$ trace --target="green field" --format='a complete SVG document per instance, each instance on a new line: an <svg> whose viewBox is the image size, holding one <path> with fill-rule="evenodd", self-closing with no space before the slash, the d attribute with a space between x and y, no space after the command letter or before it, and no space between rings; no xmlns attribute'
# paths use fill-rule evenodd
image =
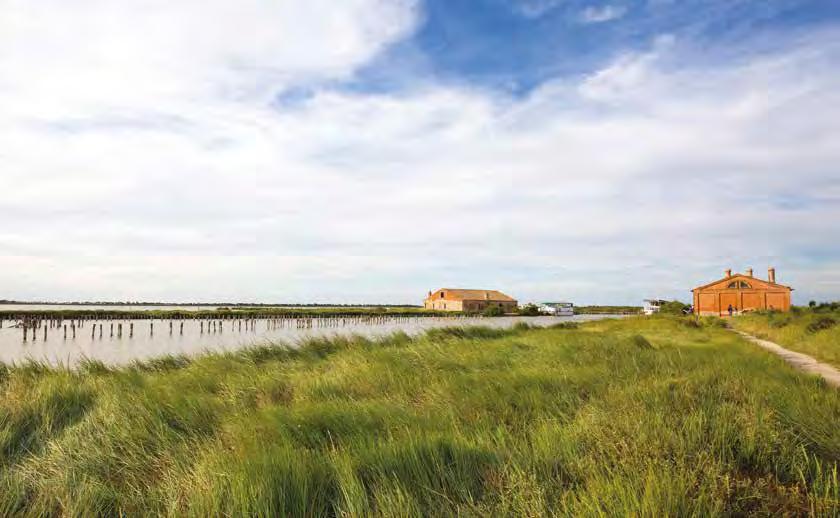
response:
<svg viewBox="0 0 840 518"><path fill-rule="evenodd" d="M778 343L789 349L807 354L821 361L840 367L840 309L817 310L798 308L791 312L764 312L741 316L733 320L733 325L738 329Z"/></svg>
<svg viewBox="0 0 840 518"><path fill-rule="evenodd" d="M415 340L400 334L376 341L354 338L310 341L296 351L277 346L191 359L171 357L113 370L91 362L75 373L31 364L2 370L0 420L0 515L44 516L398 516L593 516L838 515L840 508L837 462L840 458L840 392L798 372L710 320L698 325L691 319L660 317L611 320L540 330L521 327L507 332L482 328L435 330Z"/></svg>

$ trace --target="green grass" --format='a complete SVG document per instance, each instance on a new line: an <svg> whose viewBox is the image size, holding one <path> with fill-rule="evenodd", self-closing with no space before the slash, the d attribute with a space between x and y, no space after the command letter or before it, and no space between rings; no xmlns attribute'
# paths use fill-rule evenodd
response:
<svg viewBox="0 0 840 518"><path fill-rule="evenodd" d="M575 306L574 309L575 314L640 314L642 310L642 306Z"/></svg>
<svg viewBox="0 0 840 518"><path fill-rule="evenodd" d="M837 515L840 511L837 463L840 458L840 394L714 324L664 317L615 320L534 330L525 325L506 331L478 328L436 330L418 339L399 334L378 341L361 338L312 339L299 349L265 345L234 353L193 358L169 357L116 369L90 361L73 371L52 369L33 363L0 370L0 516L42 516L529 516L552 515L591 516Z"/></svg>
<svg viewBox="0 0 840 518"><path fill-rule="evenodd" d="M734 327L759 337L774 341L789 349L807 354L821 361L840 367L840 311L816 311L800 308L792 312L764 312L741 316L732 320Z"/></svg>

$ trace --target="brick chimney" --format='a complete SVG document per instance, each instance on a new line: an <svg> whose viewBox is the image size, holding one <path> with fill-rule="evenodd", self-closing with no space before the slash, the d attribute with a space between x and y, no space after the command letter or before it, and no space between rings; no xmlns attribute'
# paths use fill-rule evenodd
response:
<svg viewBox="0 0 840 518"><path fill-rule="evenodd" d="M732 271L731 269L727 269L726 268L725 273L726 278L728 278L732 276Z"/></svg>
<svg viewBox="0 0 840 518"><path fill-rule="evenodd" d="M768 281L771 283L776 283L775 267L771 267L769 268L768 269Z"/></svg>
<svg viewBox="0 0 840 518"><path fill-rule="evenodd" d="M746 276L751 277L753 277L753 269L751 268L747 268L746 271Z"/></svg>

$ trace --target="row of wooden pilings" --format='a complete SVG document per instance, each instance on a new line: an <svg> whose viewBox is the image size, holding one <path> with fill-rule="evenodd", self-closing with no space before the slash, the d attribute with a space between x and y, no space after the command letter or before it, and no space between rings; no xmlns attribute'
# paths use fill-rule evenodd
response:
<svg viewBox="0 0 840 518"><path fill-rule="evenodd" d="M363 325L407 324L416 319L431 318L423 315L400 316L378 315L352 315L350 316L283 316L263 318L244 318L236 316L208 317L158 319L149 318L149 335L154 336L156 321L168 322L168 335L174 335L176 328L176 321L178 334L183 336L185 321L198 321L200 334L224 333L225 324L229 322L231 332L257 332L259 323L264 322L266 331L288 328L293 329L334 328ZM91 339L104 338L105 322L110 321L108 327L109 338L122 338L125 330L130 338L134 337L135 329L135 318L127 319L109 316L97 317L84 317L71 319L29 316L18 319L11 319L14 327L22 328L23 341L36 341L41 334L43 341L48 341L50 330L63 333L63 339L75 339L79 330L89 326ZM466 317L462 315L442 316L434 315L432 317L455 320ZM5 319L0 318L0 329L3 329Z"/></svg>

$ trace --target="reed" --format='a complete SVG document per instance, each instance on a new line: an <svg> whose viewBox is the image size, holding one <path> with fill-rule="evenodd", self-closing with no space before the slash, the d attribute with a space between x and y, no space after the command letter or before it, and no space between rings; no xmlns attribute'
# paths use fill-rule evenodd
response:
<svg viewBox="0 0 840 518"><path fill-rule="evenodd" d="M117 368L87 361L72 371L33 363L0 369L0 516L541 516L676 516L801 514L834 515L840 512L837 462L840 457L840 394L709 321L689 325L685 319L661 317L602 321L541 330L524 326L505 331L477 328L436 330L414 339L402 333L379 339L349 337L312 339L295 347L271 343L239 351L190 358L174 356Z"/></svg>

